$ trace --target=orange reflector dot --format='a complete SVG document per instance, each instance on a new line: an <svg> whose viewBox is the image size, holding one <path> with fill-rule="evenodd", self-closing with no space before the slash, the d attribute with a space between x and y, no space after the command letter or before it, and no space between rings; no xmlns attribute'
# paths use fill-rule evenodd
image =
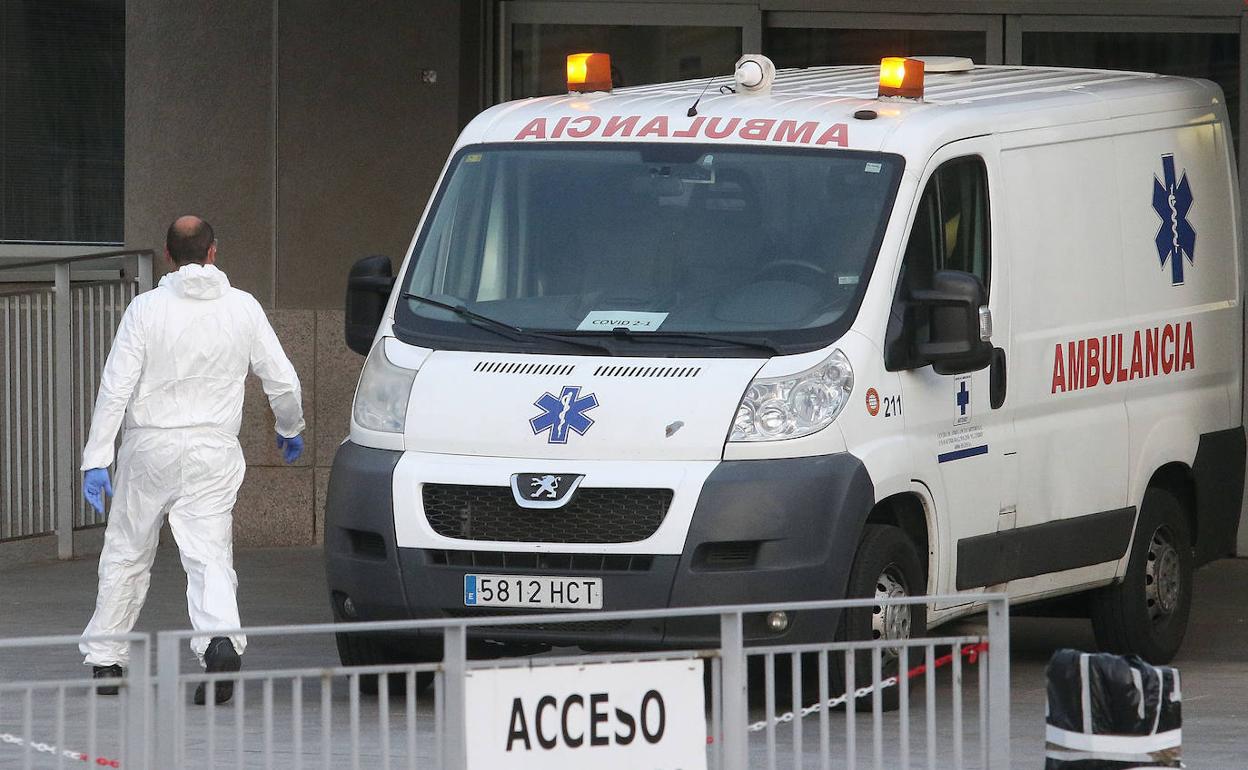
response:
<svg viewBox="0 0 1248 770"><path fill-rule="evenodd" d="M567 84L569 92L579 92L584 93L596 91L610 92L612 87L610 60L609 55L604 53L578 53L567 55Z"/></svg>
<svg viewBox="0 0 1248 770"><path fill-rule="evenodd" d="M921 99L923 95L924 64L921 60L898 57L888 57L881 60L878 94L881 97L900 97Z"/></svg>

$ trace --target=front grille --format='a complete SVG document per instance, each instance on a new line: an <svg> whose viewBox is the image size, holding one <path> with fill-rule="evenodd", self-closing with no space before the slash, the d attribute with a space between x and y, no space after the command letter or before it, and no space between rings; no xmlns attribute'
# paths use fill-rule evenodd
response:
<svg viewBox="0 0 1248 770"><path fill-rule="evenodd" d="M579 488L566 505L557 509L527 509L516 504L510 487L427 484L423 488L423 502L427 520L435 532L446 537L465 540L564 543L621 543L641 541L653 535L663 521L673 497L672 490L648 488Z"/></svg>
<svg viewBox="0 0 1248 770"><path fill-rule="evenodd" d="M645 572L650 570L655 557L648 555L614 554L584 554L442 550L427 550L428 563L438 566L477 568L507 568L540 570L545 573Z"/></svg>

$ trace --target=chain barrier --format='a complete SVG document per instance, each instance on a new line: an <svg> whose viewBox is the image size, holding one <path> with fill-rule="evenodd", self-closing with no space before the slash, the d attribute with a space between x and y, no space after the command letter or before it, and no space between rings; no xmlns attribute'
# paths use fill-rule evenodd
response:
<svg viewBox="0 0 1248 770"><path fill-rule="evenodd" d="M773 724L779 725L792 722L797 718L804 718L818 712L825 707L831 709L844 705L851 697L855 700L871 694L877 689L882 690L898 685L899 676L891 676L877 683L856 689L852 694L844 693L828 700L826 704L816 703L806 707L795 713L791 711L773 717ZM974 665L978 662L979 656L988 650L988 642L983 641L962 647L959 653L967 659L968 664ZM933 668L937 669L950 664L955 654L951 652L933 660ZM912 668L906 672L906 679L913 679L925 672L927 668L926 664L921 664ZM758 732L766 729L768 725L767 719L748 725L748 732Z"/></svg>
<svg viewBox="0 0 1248 770"><path fill-rule="evenodd" d="M54 745L41 742L31 742L29 745L32 750L42 753L54 755L59 755L71 760L90 763L92 759L87 754L66 749L61 749ZM7 733L0 733L0 742L18 747L26 746L26 741L21 737ZM104 757L94 757L94 764L101 767L120 768L122 764L117 760Z"/></svg>

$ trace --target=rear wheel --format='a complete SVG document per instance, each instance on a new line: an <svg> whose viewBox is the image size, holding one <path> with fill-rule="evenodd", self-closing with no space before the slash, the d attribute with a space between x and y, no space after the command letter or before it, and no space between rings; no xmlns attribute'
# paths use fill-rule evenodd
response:
<svg viewBox="0 0 1248 770"><path fill-rule="evenodd" d="M344 666L370 666L428 662L438 658L396 648L385 641L369 635L354 633L337 633L335 637L340 660ZM360 674L359 679L360 692L371 695L378 695L380 674ZM388 675L388 690L390 694L400 694L406 691L406 673L393 673ZM433 681L433 672L417 672L415 679L415 689L417 695L427 690Z"/></svg>
<svg viewBox="0 0 1248 770"><path fill-rule="evenodd" d="M847 598L892 599L924 595L925 577L921 560L911 540L898 527L870 524L865 527L852 567L846 594ZM904 640L923 635L926 628L926 607L921 604L902 606L881 603L869 608L848 610L842 615L836 641ZM868 649L854 653L854 688L872 685L872 654ZM881 680L898 675L900 647L885 647L881 653ZM847 691L844 654L832 654L833 690L837 694ZM894 686L881 690L883 708L889 711L898 707L898 688ZM858 711L872 710L872 695L855 700Z"/></svg>
<svg viewBox="0 0 1248 770"><path fill-rule="evenodd" d="M1122 582L1096 590L1091 596L1091 615L1095 636L1101 650L1121 654L1136 654L1153 664L1169 663L1178 652L1185 634L1191 604L1194 557L1188 520L1185 510L1175 495L1164 488L1150 488L1145 494L1125 576Z"/></svg>

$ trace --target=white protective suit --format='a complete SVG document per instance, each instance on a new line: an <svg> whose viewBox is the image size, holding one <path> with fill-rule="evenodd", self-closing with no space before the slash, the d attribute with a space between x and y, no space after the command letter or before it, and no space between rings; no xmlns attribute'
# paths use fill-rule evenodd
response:
<svg viewBox="0 0 1248 770"><path fill-rule="evenodd" d="M187 577L188 610L193 629L207 631L241 626L236 601L237 578L232 563L232 509L246 469L238 440L244 396L244 381L249 368L259 376L276 418L276 433L291 438L304 430L299 381L260 305L250 294L230 287L225 274L212 265L189 264L163 277L157 289L138 295L124 313L102 375L81 469L106 468L113 462L115 437L124 417L125 429L117 461L113 499L99 565L97 607L83 636L131 632L146 597L163 514L167 511ZM128 649L124 643L83 641L79 646L89 665L128 664ZM212 633L192 639L191 648L201 660ZM240 655L247 642L242 635L231 638Z"/></svg>

